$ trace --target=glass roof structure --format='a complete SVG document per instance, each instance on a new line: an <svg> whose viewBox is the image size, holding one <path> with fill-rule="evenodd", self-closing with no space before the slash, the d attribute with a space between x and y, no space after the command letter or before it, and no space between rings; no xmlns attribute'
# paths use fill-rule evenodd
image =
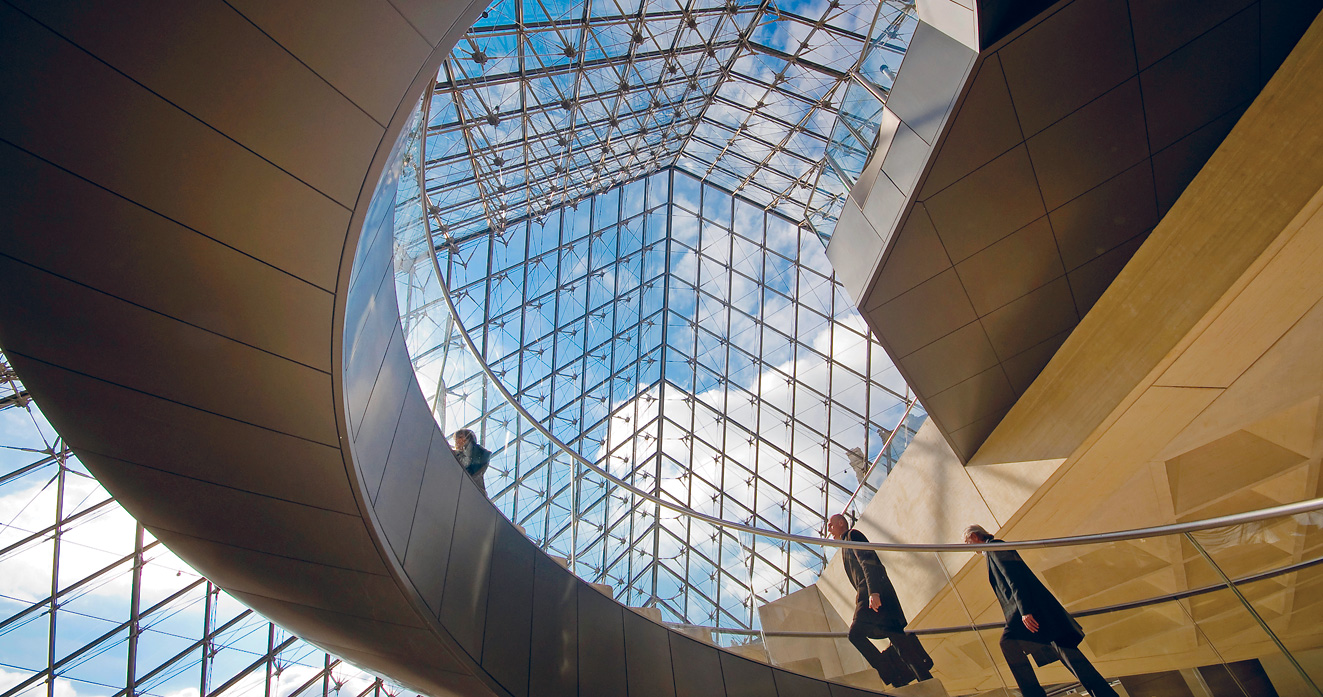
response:
<svg viewBox="0 0 1323 697"><path fill-rule="evenodd" d="M396 209L398 298L414 369L444 431L471 428L494 456L485 483L494 503L531 538L587 580L605 584L627 606L657 608L666 621L731 628L757 628L757 607L815 581L828 558L822 549L726 529L682 514L616 486L575 459L576 455L652 496L719 519L792 534L819 535L827 513L865 503L926 416L836 280L822 245L868 143L868 116L882 104L913 27L912 6L875 0L815 2L560 2L497 0L446 60L420 117Z"/></svg>
<svg viewBox="0 0 1323 697"><path fill-rule="evenodd" d="M241 604L167 550L98 483L49 424L0 351L0 693L8 697L275 697L397 697L415 694L394 683L366 673L305 642Z"/></svg>
<svg viewBox="0 0 1323 697"><path fill-rule="evenodd" d="M542 218L551 210L672 166L798 223L818 209L833 219L845 190L838 176L821 176L828 165L824 152L842 101L857 101L864 86L884 100L914 27L912 3L871 0L624 0L496 0L459 44L440 70L430 109L427 173L429 195L453 239L500 231L518 220ZM814 220L825 236L831 221Z"/></svg>

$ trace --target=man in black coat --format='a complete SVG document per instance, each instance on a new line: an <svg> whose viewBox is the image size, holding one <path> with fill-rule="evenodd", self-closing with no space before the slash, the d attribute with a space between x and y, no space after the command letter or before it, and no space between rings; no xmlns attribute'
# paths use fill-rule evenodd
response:
<svg viewBox="0 0 1323 697"><path fill-rule="evenodd" d="M1084 637L1083 629L1033 573L1015 550L986 551L989 580L1006 617L1006 626L1001 637L1000 646L1023 697L1046 697L1029 660L1031 654L1041 667L1059 658L1093 697L1118 697L1116 693L1078 648ZM964 544L978 544L999 541L979 525L972 525L965 529Z"/></svg>
<svg viewBox="0 0 1323 697"><path fill-rule="evenodd" d="M898 688L913 681L930 679L933 662L916 636L904 632L907 620L885 569L876 553L871 549L842 549L842 557L847 575L856 591L856 607L848 638L885 682ZM850 527L844 516L837 514L829 519L827 529L830 537L867 543L867 537ZM889 639L897 657L889 650L884 654L869 639Z"/></svg>

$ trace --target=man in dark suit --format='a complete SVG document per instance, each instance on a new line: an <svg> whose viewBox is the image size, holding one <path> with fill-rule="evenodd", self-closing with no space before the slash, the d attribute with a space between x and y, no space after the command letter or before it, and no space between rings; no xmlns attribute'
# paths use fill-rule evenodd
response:
<svg viewBox="0 0 1323 697"><path fill-rule="evenodd" d="M933 662L916 636L904 632L907 621L894 588L877 554L870 549L842 549L842 556L847 575L856 591L856 607L848 638L885 682L897 687L919 680L930 679ZM844 516L837 514L829 519L827 529L830 537L867 543L867 537L850 527ZM884 655L869 639L889 639L898 657L889 649Z"/></svg>
<svg viewBox="0 0 1323 697"><path fill-rule="evenodd" d="M1084 637L1083 629L1033 573L1015 550L985 552L990 582L1004 612L1006 625L999 643L1023 697L1046 697L1029 660L1031 654L1040 667L1060 659L1093 697L1118 697L1116 693L1078 648ZM964 544L978 544L999 541L979 525L972 525L965 529Z"/></svg>

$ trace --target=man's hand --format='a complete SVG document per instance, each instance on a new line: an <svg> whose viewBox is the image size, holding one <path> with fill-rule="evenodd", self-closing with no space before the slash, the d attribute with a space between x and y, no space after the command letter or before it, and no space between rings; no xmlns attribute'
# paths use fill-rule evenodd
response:
<svg viewBox="0 0 1323 697"><path fill-rule="evenodd" d="M881 606L881 599L879 593L872 593L869 598L869 606L871 610L877 611Z"/></svg>
<svg viewBox="0 0 1323 697"><path fill-rule="evenodd" d="M1036 633L1039 629L1040 626L1036 619L1031 615L1024 615L1022 619L1025 626L1031 633Z"/></svg>

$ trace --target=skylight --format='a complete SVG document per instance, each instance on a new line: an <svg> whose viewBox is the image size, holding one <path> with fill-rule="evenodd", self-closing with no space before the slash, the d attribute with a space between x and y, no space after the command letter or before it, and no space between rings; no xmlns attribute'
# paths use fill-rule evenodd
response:
<svg viewBox="0 0 1323 697"><path fill-rule="evenodd" d="M723 520L794 534L817 534L824 514L867 499L925 417L835 278L821 245L877 129L870 124L888 91L914 23L908 7L874 0L815 2L562 2L497 0L445 61L426 107L424 180L434 237L397 232L397 279L407 341L421 385L444 431L470 427L494 454L486 481L493 502L537 543L589 581L604 583L627 605L657 608L666 620L741 628L757 627L756 607L813 581L827 560L823 550L735 532L690 518L610 484L549 441L548 432L577 454L648 494ZM399 222L418 218L420 201L403 183ZM437 298L438 284L448 287L457 317ZM875 476L862 481L871 462L880 463Z"/></svg>
<svg viewBox="0 0 1323 697"><path fill-rule="evenodd" d="M870 0L696 1L681 5L674 0L638 1L497 0L444 62L434 89L428 133L427 189L452 240L499 231L520 220L543 218L548 211L673 166L792 221L808 221L814 208L830 212L844 191L839 181L819 181L827 165L824 152L849 81L869 80L884 93L904 50L907 6Z"/></svg>

